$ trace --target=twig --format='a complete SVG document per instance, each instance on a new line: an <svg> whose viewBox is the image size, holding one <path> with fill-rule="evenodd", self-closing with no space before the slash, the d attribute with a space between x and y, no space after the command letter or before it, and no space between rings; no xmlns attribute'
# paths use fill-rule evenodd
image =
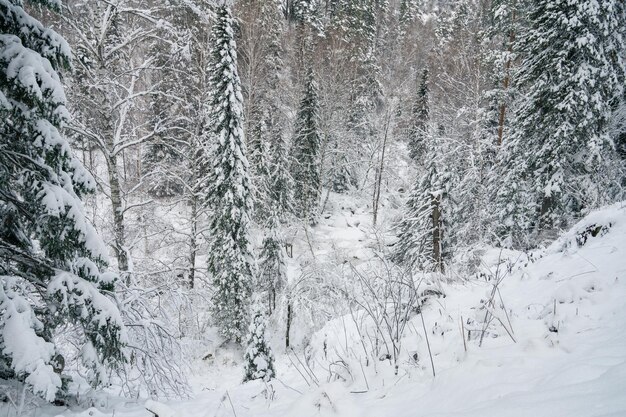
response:
<svg viewBox="0 0 626 417"><path fill-rule="evenodd" d="M433 373L433 377L437 376L436 375L435 370L434 363L430 346L426 328L423 316L423 310L421 310L420 315L423 326L423 328L425 335L429 354Z"/></svg>
<svg viewBox="0 0 626 417"><path fill-rule="evenodd" d="M313 259L316 259L315 251L314 251L309 235L308 231L308 227L305 223L304 225L304 229L305 235L308 245L313 257Z"/></svg>
<svg viewBox="0 0 626 417"><path fill-rule="evenodd" d="M308 380L305 376L300 370L298 366L294 363L290 356L288 350L287 352L287 356L291 363L298 372L302 377L310 388L311 385Z"/></svg>
<svg viewBox="0 0 626 417"><path fill-rule="evenodd" d="M365 374L363 366L361 361L359 359L359 362L366 385L368 392L369 390L369 386L367 378Z"/></svg>
<svg viewBox="0 0 626 417"><path fill-rule="evenodd" d="M278 378L275 377L274 379L281 383L283 386L296 392L301 395L304 394L300 391L290 386L286 385L283 381Z"/></svg>
<svg viewBox="0 0 626 417"><path fill-rule="evenodd" d="M504 303L499 288L498 289L498 295L500 299L502 307L502 309L503 309L508 323L512 333L514 333L514 329L513 329L511 321Z"/></svg>
<svg viewBox="0 0 626 417"><path fill-rule="evenodd" d="M293 348L290 348L292 352L296 358L307 374L311 377L311 381L315 383L318 387L319 385L319 380L310 368L304 363L303 363L295 352Z"/></svg>
<svg viewBox="0 0 626 417"><path fill-rule="evenodd" d="M228 399L231 406L231 408L235 417L237 417L237 415L234 408L231 398L227 389L226 394Z"/></svg>
<svg viewBox="0 0 626 417"><path fill-rule="evenodd" d="M511 332L501 319L495 314L494 315L494 311L492 310L487 306L484 307L490 312L492 318L495 318L502 326L510 337L514 343L517 343L515 338Z"/></svg>

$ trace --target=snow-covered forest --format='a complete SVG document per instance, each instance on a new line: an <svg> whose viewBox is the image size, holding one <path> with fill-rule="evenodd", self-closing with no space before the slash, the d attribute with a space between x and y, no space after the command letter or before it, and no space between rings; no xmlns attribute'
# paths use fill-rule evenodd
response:
<svg viewBox="0 0 626 417"><path fill-rule="evenodd" d="M0 0L0 416L83 417L521 416L626 416L626 3L622 0Z"/></svg>

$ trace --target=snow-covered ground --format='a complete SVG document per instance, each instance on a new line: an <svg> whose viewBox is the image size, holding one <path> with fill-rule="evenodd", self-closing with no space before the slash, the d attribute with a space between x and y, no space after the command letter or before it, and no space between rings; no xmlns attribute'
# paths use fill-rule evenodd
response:
<svg viewBox="0 0 626 417"><path fill-rule="evenodd" d="M196 393L191 400L160 403L102 397L91 409L78 411L51 407L35 410L37 416L149 417L146 405L161 417L264 416L304 417L311 416L395 416L464 416L577 417L626 416L626 204L617 204L591 214L547 248L528 257L517 253L488 249L483 256L483 274L450 283L440 283L446 297L429 297L422 308L424 325L419 314L412 314L402 338L397 376L389 360L369 361L359 335L368 328L355 326L359 312L330 321L310 338L307 348L288 352L275 348L278 378L268 384L258 381L242 384L243 369L237 356L220 353L210 362L198 360L190 379ZM356 262L367 257L371 250L373 231L357 208L336 209L335 216L325 220L309 238L298 236L297 248L308 246L320 256L345 250L344 256ZM593 231L583 244L579 236L585 230ZM427 344L431 349L435 373L434 377ZM485 328L485 317L493 317ZM488 316L486 306L493 299Z"/></svg>

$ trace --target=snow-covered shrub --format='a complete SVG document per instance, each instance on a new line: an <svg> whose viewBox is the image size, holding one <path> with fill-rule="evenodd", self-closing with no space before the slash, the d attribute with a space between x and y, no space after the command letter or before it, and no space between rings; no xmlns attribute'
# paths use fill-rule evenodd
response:
<svg viewBox="0 0 626 417"><path fill-rule="evenodd" d="M275 377L274 362L274 358L266 339L265 332L266 326L265 319L261 313L257 311L249 327L246 352L244 356L245 364L245 371L244 382L252 380L261 379L268 381Z"/></svg>

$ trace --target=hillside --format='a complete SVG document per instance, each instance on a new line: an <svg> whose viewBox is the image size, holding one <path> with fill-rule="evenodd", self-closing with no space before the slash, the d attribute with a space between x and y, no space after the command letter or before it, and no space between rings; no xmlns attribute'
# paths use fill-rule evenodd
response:
<svg viewBox="0 0 626 417"><path fill-rule="evenodd" d="M241 384L242 371L240 359L220 353L212 362L200 361L194 367L193 377L194 399L155 406L167 412L160 417L179 416L280 416L289 417L326 416L520 416L582 417L626 415L626 337L626 303L626 207L621 203L593 212L544 250L534 252L531 259L519 253L488 249L483 258L483 273L459 283L440 283L445 296L427 298L422 309L436 373L434 378L419 314L412 314L401 344L400 369L397 376L388 360L366 364L361 341L351 315L330 321L312 337L306 350L286 353L277 346L277 378L269 383L257 381ZM52 408L40 415L83 416L149 417L143 403L101 396L97 407L77 413ZM499 291L492 312L498 318L490 321L480 347L486 302L497 279ZM334 236L350 237L352 228L346 224ZM461 336L461 316L463 320L465 342ZM358 330L367 332L367 322Z"/></svg>

